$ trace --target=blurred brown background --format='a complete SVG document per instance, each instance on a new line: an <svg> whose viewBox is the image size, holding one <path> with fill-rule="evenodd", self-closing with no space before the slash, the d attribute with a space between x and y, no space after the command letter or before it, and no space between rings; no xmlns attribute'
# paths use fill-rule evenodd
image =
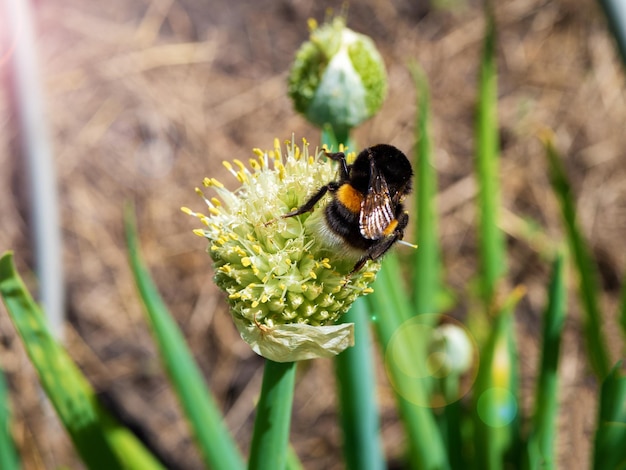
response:
<svg viewBox="0 0 626 470"><path fill-rule="evenodd" d="M274 137L319 140L319 132L294 113L286 94L286 75L295 51L308 36L307 18L324 19L327 7L341 12L342 2L281 1L112 0L108 2L77 0L41 1L35 3L42 84L59 181L68 308L67 347L97 389L110 395L147 432L147 439L164 453L173 468L200 469L201 463L163 372L138 301L125 256L121 220L124 201L136 203L144 255L165 300L183 330L241 448L247 452L263 363L239 338L227 314L224 300L214 287L205 242L191 233L198 221L179 212L182 205L201 211L203 204L193 191L205 175L236 186L221 164L222 159L249 159L252 147L271 148ZM615 318L619 280L626 267L623 245L626 232L626 159L624 73L600 10L593 0L510 0L497 2L499 93L502 150L503 228L508 232L510 284L524 284L529 291L516 312L523 378L523 410L531 410L540 323L546 292L548 264L542 253L544 243L562 240L561 220L547 180L545 156L536 135L541 128L552 127L576 191L581 223L600 265L606 326L615 361L621 353ZM365 0L348 5L348 26L375 39L389 72L389 95L380 113L357 130L356 139L361 147L383 142L394 144L408 153L413 150L416 98L407 64L414 59L423 67L431 84L436 165L440 176L441 239L448 283L460 292L461 304L450 314L463 319L467 287L477 269L474 229L473 124L477 72L484 25L480 1L449 0L447 9L416 0ZM17 437L26 469L80 467L64 432L43 414L35 376L4 309L0 306L0 362L11 383ZM594 429L596 385L588 369L580 333L579 311L573 295L562 349L559 448L560 468L583 468L588 461ZM318 360L300 364L291 440L307 469L342 468L331 360ZM18 266L34 289L33 263L24 177L3 83L0 100L0 250L15 249ZM384 446L392 466L402 454L403 435L382 367L378 372ZM534 219L542 228L530 241L520 236L520 220Z"/></svg>

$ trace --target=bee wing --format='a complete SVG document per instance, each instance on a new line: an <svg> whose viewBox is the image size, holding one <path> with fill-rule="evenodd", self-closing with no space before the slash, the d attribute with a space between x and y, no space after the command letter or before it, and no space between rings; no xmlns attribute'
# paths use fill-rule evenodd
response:
<svg viewBox="0 0 626 470"><path fill-rule="evenodd" d="M370 179L368 191L361 203L361 208L359 216L359 220L360 232L365 238L374 240L382 238L385 234L385 230L394 219L393 201L390 196L388 186L384 177L378 170L372 160L370 160Z"/></svg>

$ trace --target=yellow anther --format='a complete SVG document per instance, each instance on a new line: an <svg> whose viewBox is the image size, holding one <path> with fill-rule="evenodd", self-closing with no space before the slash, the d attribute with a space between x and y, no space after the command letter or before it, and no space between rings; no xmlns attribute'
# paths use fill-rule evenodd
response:
<svg viewBox="0 0 626 470"><path fill-rule="evenodd" d="M220 207L222 204L220 200L214 197L212 197L210 201L217 207Z"/></svg>
<svg viewBox="0 0 626 470"><path fill-rule="evenodd" d="M307 25L309 29L309 31L313 31L317 29L318 28L318 24L316 20L313 18L309 18L307 21Z"/></svg>
<svg viewBox="0 0 626 470"><path fill-rule="evenodd" d="M374 292L374 289L370 287L366 287L368 288L363 289L363 294L369 294Z"/></svg>
<svg viewBox="0 0 626 470"><path fill-rule="evenodd" d="M250 159L249 162L250 166L253 170L258 171L261 169L261 165L258 161L254 159Z"/></svg>
<svg viewBox="0 0 626 470"><path fill-rule="evenodd" d="M216 208L214 207L209 207L209 212L213 215L220 215L220 211Z"/></svg>
<svg viewBox="0 0 626 470"><path fill-rule="evenodd" d="M194 229L193 232L195 235L203 237L205 236L204 231L201 229Z"/></svg>
<svg viewBox="0 0 626 470"><path fill-rule="evenodd" d="M315 272L313 271L312 270L309 274L309 276L313 279L317 279L317 276Z"/></svg>
<svg viewBox="0 0 626 470"><path fill-rule="evenodd" d="M259 245L253 245L253 249L257 254L261 254L263 251L262 247Z"/></svg>
<svg viewBox="0 0 626 470"><path fill-rule="evenodd" d="M241 262L244 267L249 267L252 263L250 257L243 257L242 259L241 257Z"/></svg>
<svg viewBox="0 0 626 470"><path fill-rule="evenodd" d="M254 148L253 151L257 156L262 157L265 155L265 152L258 148Z"/></svg>
<svg viewBox="0 0 626 470"><path fill-rule="evenodd" d="M248 171L247 170L245 166L240 160L236 159L233 160L233 161L237 167L238 167L240 171L244 172Z"/></svg>
<svg viewBox="0 0 626 470"><path fill-rule="evenodd" d="M279 178L281 181L284 180L285 172L285 168L281 161L277 161L279 160L275 161L275 169L277 169Z"/></svg>
<svg viewBox="0 0 626 470"><path fill-rule="evenodd" d="M251 307L254 308L258 307L259 303L259 302L255 300L255 301L252 302Z"/></svg>
<svg viewBox="0 0 626 470"><path fill-rule="evenodd" d="M214 178L205 178L205 181L204 179L203 183L206 187L213 186L219 188L223 188L224 186L223 184L216 179Z"/></svg>

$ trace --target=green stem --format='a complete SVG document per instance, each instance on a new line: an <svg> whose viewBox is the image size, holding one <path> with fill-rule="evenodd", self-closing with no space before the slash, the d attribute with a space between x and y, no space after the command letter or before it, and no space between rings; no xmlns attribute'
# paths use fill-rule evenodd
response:
<svg viewBox="0 0 626 470"><path fill-rule="evenodd" d="M375 394L376 382L374 371L372 341L369 330L368 306L363 298L357 300L349 311L342 318L343 323L354 323L355 345L342 353L335 358L336 380L339 396L340 423L342 427L344 443L344 453L347 469L369 469L373 470L385 468L385 462L379 434L380 423ZM338 149L341 142L352 151L356 151L349 135L342 136L334 129L327 125L322 131L322 144L334 149Z"/></svg>
<svg viewBox="0 0 626 470"><path fill-rule="evenodd" d="M285 468L287 460L289 433L295 380L296 362L279 363L266 359L261 393L257 407L257 413L255 421L248 468L252 470L277 470Z"/></svg>

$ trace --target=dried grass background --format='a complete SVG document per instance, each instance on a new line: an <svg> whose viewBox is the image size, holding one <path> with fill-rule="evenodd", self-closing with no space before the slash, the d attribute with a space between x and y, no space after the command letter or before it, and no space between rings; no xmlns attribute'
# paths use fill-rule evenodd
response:
<svg viewBox="0 0 626 470"><path fill-rule="evenodd" d="M147 439L165 454L172 468L201 469L199 458L162 369L141 310L126 260L121 223L122 204L129 200L136 204L144 254L165 300L183 330L241 448L247 450L264 363L239 338L227 314L224 299L211 282L212 273L204 242L190 233L197 221L179 212L182 205L203 208L193 189L207 174L235 187L236 183L220 164L225 159L252 157L252 147L271 148L274 137L319 140L319 132L294 113L286 94L286 74L296 49L308 36L306 21L310 16L322 21L329 6L341 11L342 2L281 1L112 0L108 2L62 0L35 2L44 95L59 179L68 308L67 347L97 389L111 396L145 430ZM601 267L604 311L614 361L621 354L615 318L620 276L625 272L626 189L624 73L600 10L593 0L510 0L497 2L499 88L502 149L503 227L508 232L510 284L523 284L529 289L516 314L522 367L524 411L530 411L538 353L538 339L548 274L541 247L563 238L560 217L548 183L545 158L536 134L545 127L553 128L576 191L581 223ZM414 143L415 95L406 63L415 59L424 69L431 83L436 164L440 177L441 238L448 282L463 293L477 270L474 234L473 123L477 71L484 27L480 1L459 1L451 11L428 8L427 2L367 0L349 5L349 27L373 36L389 69L390 93L380 113L355 133L360 147L387 141L410 153ZM0 362L9 377L16 423L15 433L26 469L81 468L66 437L41 401L36 378L4 310L0 306ZM597 386L586 363L579 309L571 303L561 354L561 407L558 444L560 468L584 468L589 461L595 423ZM291 439L307 469L342 469L332 362L321 360L300 364ZM24 176L3 85L0 95L0 250L14 249L22 273L33 267ZM403 452L403 433L395 415L393 398L381 366L378 373L384 444L391 466ZM532 218L545 230L530 241L519 238L521 219ZM467 307L463 303L452 314L462 319Z"/></svg>

